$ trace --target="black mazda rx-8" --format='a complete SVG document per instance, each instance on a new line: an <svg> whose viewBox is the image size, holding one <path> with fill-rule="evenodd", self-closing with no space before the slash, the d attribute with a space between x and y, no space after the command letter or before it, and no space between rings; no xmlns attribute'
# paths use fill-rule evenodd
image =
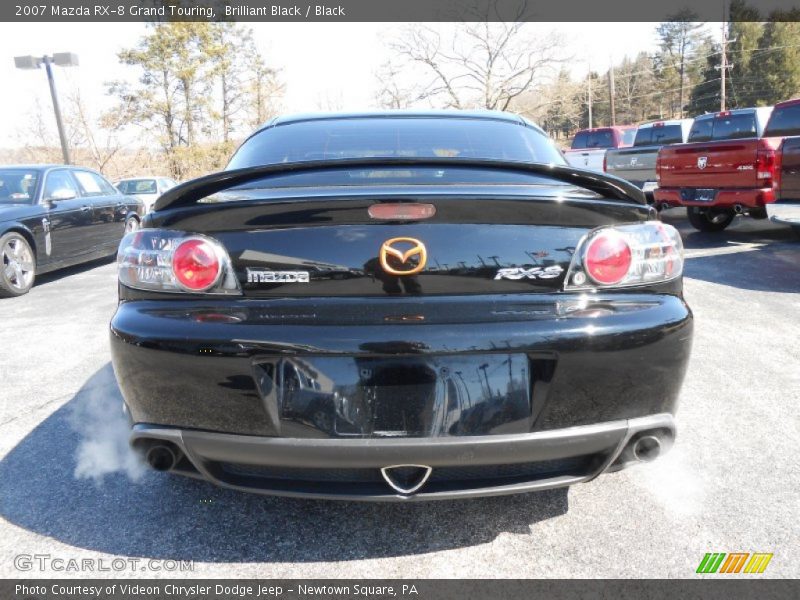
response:
<svg viewBox="0 0 800 600"><path fill-rule="evenodd" d="M132 425L131 442L153 468L209 480L224 487L268 494L364 500L441 499L531 491L589 481L599 474L655 458L671 446L675 436L674 413L690 352L693 317L682 296L683 247L677 230L661 222L639 189L621 179L570 167L544 131L527 120L507 113L446 111L311 115L275 119L251 135L236 151L226 170L179 185L162 195L140 229L125 236L118 253L120 303L111 323L113 363Z"/></svg>

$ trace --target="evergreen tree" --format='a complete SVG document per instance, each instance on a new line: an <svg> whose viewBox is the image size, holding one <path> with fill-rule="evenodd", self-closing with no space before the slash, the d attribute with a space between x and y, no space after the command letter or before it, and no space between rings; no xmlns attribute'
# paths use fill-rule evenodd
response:
<svg viewBox="0 0 800 600"><path fill-rule="evenodd" d="M770 15L770 20L765 27L759 43L759 48L751 60L752 70L761 73L757 80L756 103L763 105L769 105L792 98L800 94L800 9L785 12L776 12Z"/></svg>

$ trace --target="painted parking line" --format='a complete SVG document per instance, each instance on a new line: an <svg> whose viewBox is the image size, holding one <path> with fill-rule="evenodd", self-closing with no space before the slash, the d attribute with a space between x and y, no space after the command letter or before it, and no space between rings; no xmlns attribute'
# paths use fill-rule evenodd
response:
<svg viewBox="0 0 800 600"><path fill-rule="evenodd" d="M685 259L705 257L755 251L767 245L766 243L742 243L730 242L731 246L716 248L712 248L686 251L684 255Z"/></svg>

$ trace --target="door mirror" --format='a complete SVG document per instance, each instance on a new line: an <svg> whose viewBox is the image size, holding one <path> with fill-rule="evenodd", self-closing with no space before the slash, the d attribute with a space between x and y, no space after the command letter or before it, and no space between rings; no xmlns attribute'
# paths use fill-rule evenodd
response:
<svg viewBox="0 0 800 600"><path fill-rule="evenodd" d="M68 188L59 188L49 195L45 200L46 202L51 203L55 201L60 201L69 200L73 199L77 197L76 191Z"/></svg>

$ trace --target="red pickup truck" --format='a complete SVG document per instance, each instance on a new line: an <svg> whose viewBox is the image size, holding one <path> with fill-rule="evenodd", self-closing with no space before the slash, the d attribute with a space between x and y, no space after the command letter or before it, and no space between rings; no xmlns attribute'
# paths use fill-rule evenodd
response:
<svg viewBox="0 0 800 600"><path fill-rule="evenodd" d="M688 138L688 143L663 147L659 152L656 164L656 175L658 187L654 192L654 200L660 208L685 206L691 225L702 231L721 231L729 225L737 214L747 214L756 218L767 218L765 206L775 200L775 188L779 170L778 151L783 138L772 134L770 117L773 107L760 107L720 112L696 117ZM792 102L777 105L774 110L779 113Z"/></svg>

